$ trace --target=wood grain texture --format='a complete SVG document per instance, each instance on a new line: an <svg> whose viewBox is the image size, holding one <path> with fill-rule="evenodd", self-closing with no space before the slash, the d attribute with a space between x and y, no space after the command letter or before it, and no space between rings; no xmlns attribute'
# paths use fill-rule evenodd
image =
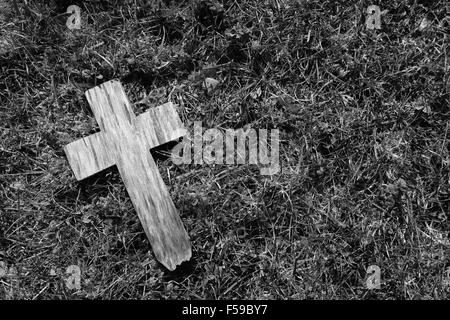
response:
<svg viewBox="0 0 450 320"><path fill-rule="evenodd" d="M97 133L66 145L64 149L69 163L74 173L77 180L81 180L110 167L115 164L114 158L108 152L107 146L103 138L103 132Z"/></svg>
<svg viewBox="0 0 450 320"><path fill-rule="evenodd" d="M153 148L167 142L176 140L186 135L186 131L178 115L174 106L171 101L155 108L150 109L146 112L138 116L136 122L136 128L139 128L140 134L144 136L143 140L149 143L149 148Z"/></svg>
<svg viewBox="0 0 450 320"><path fill-rule="evenodd" d="M143 226L157 259L170 270L174 270L178 264L191 258L191 247L189 238L156 165L149 151L153 147L179 138L184 135L185 131L173 105L169 103L150 110L136 117L120 82L116 81L109 81L86 92L86 96L101 130L101 132L69 144L65 148L68 160L78 180L86 177L115 164L118 168L126 188Z"/></svg>

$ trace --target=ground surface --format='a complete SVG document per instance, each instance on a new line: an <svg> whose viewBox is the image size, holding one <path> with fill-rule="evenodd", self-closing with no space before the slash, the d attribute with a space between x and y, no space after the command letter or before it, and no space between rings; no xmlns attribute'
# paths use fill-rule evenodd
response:
<svg viewBox="0 0 450 320"><path fill-rule="evenodd" d="M19 15L12 7L0 17L2 44L0 70L0 298L50 299L55 298L132 298L155 299L165 298L366 299L441 299L450 297L449 249L450 176L448 50L445 46L445 1L312 1L223 1L181 2L167 10L155 10L153 1L42 1L28 0L28 7L18 0ZM117 170L113 168L77 183L66 161L62 146L99 130L84 97L84 91L109 79L121 79L137 114L167 101L176 103L183 121L189 129L194 121L203 121L203 127L280 129L280 155L283 171L272 176L261 176L256 165L176 165L164 156L170 149L154 151L158 165L193 242L193 259L174 272L168 272L156 262ZM370 4L379 4L383 11L382 30L365 30L365 11ZM68 31L66 7L76 3L82 8L82 30ZM372 264L381 268L381 290L366 289L366 269ZM76 264L81 270L80 290L66 286L66 267ZM201 83L207 76L221 81L216 90L208 94Z"/></svg>

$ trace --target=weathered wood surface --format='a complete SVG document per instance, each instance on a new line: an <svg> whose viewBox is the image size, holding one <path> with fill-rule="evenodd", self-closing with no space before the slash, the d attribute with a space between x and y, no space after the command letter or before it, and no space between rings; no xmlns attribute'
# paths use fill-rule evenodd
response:
<svg viewBox="0 0 450 320"><path fill-rule="evenodd" d="M185 133L182 123L173 105L168 103L148 111L136 117L120 82L116 81L109 81L86 92L86 96L101 130L100 132L69 144L64 148L70 165L74 172L76 178L80 180L116 164L132 202L137 212L157 259L170 270L174 270L178 264L191 258L191 247L189 238L151 154L149 149L159 145L182 137Z"/></svg>

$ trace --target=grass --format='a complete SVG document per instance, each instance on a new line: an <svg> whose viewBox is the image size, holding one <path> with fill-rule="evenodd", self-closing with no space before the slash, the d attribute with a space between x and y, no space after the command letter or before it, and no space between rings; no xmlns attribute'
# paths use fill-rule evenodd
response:
<svg viewBox="0 0 450 320"><path fill-rule="evenodd" d="M150 1L28 1L28 6L18 0L19 15L13 9L0 20L4 47L0 54L0 267L0 299L189 299L449 299L450 132L449 73L445 1L323 1L173 1L168 10L156 10ZM175 103L185 125L192 130L193 121L203 121L203 127L279 129L281 173L262 177L256 165L174 165L164 154L171 150L164 148L152 151L193 244L193 259L171 273L157 263L116 168L112 168L77 183L61 149L68 143L99 130L83 94L87 89L111 79L121 79L137 114L170 100ZM384 12L381 30L365 30L365 9L372 4L379 4ZM71 31L66 28L65 9L73 3L82 8L83 29ZM78 265L81 270L81 290L69 290L64 282L68 265ZM371 264L381 267L381 290L366 289L366 270ZM220 86L208 94L201 83L208 76L220 81ZM424 16L431 22L427 29L418 28Z"/></svg>

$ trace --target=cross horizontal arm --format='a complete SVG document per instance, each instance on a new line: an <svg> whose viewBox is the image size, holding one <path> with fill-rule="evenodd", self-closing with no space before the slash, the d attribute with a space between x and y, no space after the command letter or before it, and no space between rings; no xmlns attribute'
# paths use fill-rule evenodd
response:
<svg viewBox="0 0 450 320"><path fill-rule="evenodd" d="M115 164L113 157L109 153L103 137L103 133L99 132L90 136L80 139L69 144L64 147L67 158L77 180L81 180L90 176Z"/></svg>
<svg viewBox="0 0 450 320"><path fill-rule="evenodd" d="M139 131L144 139L143 139L148 145L150 149L158 146L178 139L182 137L187 133L177 113L174 105L170 102L169 102L154 108L152 108L137 117L135 126Z"/></svg>

